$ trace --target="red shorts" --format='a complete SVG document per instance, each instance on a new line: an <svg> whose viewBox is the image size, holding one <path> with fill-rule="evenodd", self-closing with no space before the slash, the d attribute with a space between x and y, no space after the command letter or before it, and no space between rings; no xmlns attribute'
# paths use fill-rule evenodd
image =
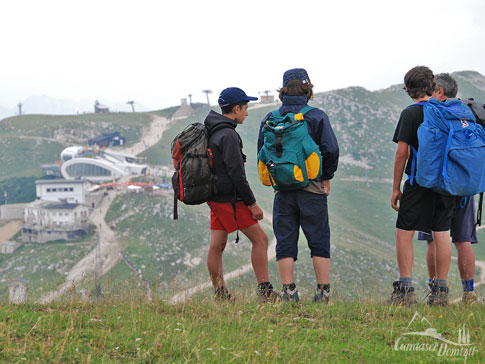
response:
<svg viewBox="0 0 485 364"><path fill-rule="evenodd" d="M225 230L228 234L238 230L238 225L240 230L244 229L258 223L258 221L252 218L252 215L249 206L245 205L244 202L236 202L236 209L237 225L234 216L234 210L231 203L220 203L209 201L208 204L211 210L211 215L210 230Z"/></svg>

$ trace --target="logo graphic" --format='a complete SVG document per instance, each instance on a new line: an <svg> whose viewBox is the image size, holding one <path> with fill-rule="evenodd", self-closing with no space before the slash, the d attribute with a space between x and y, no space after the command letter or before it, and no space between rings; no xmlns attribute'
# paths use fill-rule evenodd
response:
<svg viewBox="0 0 485 364"><path fill-rule="evenodd" d="M458 329L456 341L445 338L437 329L433 328L430 322L426 317L422 316L416 311L413 317L406 328L406 332L399 336L394 345L394 351L429 351L436 352L437 356L468 357L472 357L478 350L475 343L471 342L470 330L466 328L465 324ZM411 331L410 328L412 324L418 320L428 326L424 331ZM425 337L433 339L431 343L427 340L424 342L419 342L419 336L423 341Z"/></svg>
<svg viewBox="0 0 485 364"><path fill-rule="evenodd" d="M468 121L463 119L462 121L461 119L462 127L465 128L469 126L469 125Z"/></svg>

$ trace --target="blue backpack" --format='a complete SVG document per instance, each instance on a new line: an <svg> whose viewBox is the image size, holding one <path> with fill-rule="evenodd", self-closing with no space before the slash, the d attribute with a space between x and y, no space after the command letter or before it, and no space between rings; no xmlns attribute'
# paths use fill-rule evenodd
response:
<svg viewBox="0 0 485 364"><path fill-rule="evenodd" d="M319 147L309 134L307 124L303 116L314 108L306 105L297 114L291 113L281 115L278 109L273 111L263 127L262 132L264 139L263 145L258 154L258 170L261 181L264 185L271 186L278 191L284 191L304 188L310 184L311 180L320 179L322 172L322 159Z"/></svg>
<svg viewBox="0 0 485 364"><path fill-rule="evenodd" d="M423 105L424 120L417 132L418 136L419 148L417 152L411 145L413 152L412 169L410 179L412 185L414 172L417 166L416 181L420 186L431 189L439 193L457 196L469 196L485 191L485 132L482 126L476 123L475 117L470 109L462 102L458 100L453 100L441 102L432 98Z"/></svg>

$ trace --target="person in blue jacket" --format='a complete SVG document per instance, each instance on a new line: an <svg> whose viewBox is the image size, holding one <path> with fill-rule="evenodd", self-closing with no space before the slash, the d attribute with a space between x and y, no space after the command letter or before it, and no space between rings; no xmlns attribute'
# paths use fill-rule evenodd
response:
<svg viewBox="0 0 485 364"><path fill-rule="evenodd" d="M321 180L313 181L306 187L301 189L288 191L280 191L275 194L273 209L273 229L277 240L276 255L280 277L283 287L282 297L283 301L300 301L294 278L294 263L297 259L299 231L301 227L305 235L310 249L317 282L317 286L313 301L328 303L330 295L329 273L330 269L330 234L327 204L327 197L330 193L330 181L333 177L338 165L339 149L337 140L333 131L328 117L324 111L316 108L305 113L309 134L319 147L323 162L323 168ZM283 115L290 113L297 113L313 98L313 86L305 69L297 68L286 71L283 76L283 86L279 91L279 97L282 102L279 112ZM269 113L261 123L258 141L258 153L264 142L262 132L263 127L269 115Z"/></svg>

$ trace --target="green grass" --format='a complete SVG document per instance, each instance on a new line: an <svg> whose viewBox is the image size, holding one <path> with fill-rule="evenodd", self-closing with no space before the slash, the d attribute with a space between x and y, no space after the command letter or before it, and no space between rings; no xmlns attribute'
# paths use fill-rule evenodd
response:
<svg viewBox="0 0 485 364"><path fill-rule="evenodd" d="M402 337L403 333L434 328L445 338L456 342L459 329L465 325L470 332L471 342L477 350L472 357L466 358L466 363L479 363L485 360L485 346L483 320L485 305L472 307L452 306L444 308L419 306L415 308L390 307L374 303L334 303L325 307L305 302L298 304L255 304L255 297L242 297L234 304L218 303L205 300L170 306L161 301L148 304L128 296L122 300L93 303L66 302L44 306L29 304L17 306L0 304L0 362L93 363L349 363L464 363L464 357L439 356L436 351L413 351L393 350L397 341L418 344L440 344L438 340L421 336ZM407 328L416 311L430 323L417 320Z"/></svg>
<svg viewBox="0 0 485 364"><path fill-rule="evenodd" d="M18 279L28 280L29 296L34 300L49 291L54 289L59 285L65 281L65 272L67 272L91 249L93 242L93 234L91 233L79 240L70 242L63 241L49 242L45 244L24 244L12 254L0 254L0 299L4 298L8 296L8 286L11 280Z"/></svg>

